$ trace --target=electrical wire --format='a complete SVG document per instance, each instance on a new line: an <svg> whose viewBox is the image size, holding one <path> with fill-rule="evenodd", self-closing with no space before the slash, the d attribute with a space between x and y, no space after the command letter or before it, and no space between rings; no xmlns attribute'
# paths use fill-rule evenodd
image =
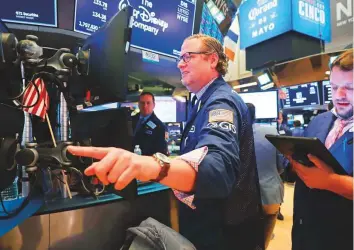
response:
<svg viewBox="0 0 354 250"><path fill-rule="evenodd" d="M105 185L101 184L103 185L101 190L99 190L98 192L97 187L95 191L90 191L86 186L83 180L83 176L81 171L73 167L69 168L79 174L81 183L86 192L91 193L92 193L96 196L97 196L104 192L105 190Z"/></svg>
<svg viewBox="0 0 354 250"><path fill-rule="evenodd" d="M0 201L3 211L1 211L7 215L5 216L0 216L0 220L6 220L12 218L16 216L23 210L25 206L27 206L31 198L32 198L33 190L37 182L37 176L38 175L34 174L35 179L33 184L30 183L30 187L31 187L28 195L21 204L20 206L12 211L7 211L7 209L5 207L4 202L1 195L0 196Z"/></svg>

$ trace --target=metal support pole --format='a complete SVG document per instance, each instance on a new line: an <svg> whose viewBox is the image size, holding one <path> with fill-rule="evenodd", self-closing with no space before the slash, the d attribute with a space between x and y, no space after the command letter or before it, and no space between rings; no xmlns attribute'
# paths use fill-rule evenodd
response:
<svg viewBox="0 0 354 250"><path fill-rule="evenodd" d="M24 112L24 126L21 145L25 146L26 143L31 142L33 141L32 132L32 125L31 121L30 114L26 112ZM21 166L22 174L22 195L23 197L27 197L29 193L30 187L30 185L28 177L29 177L25 166ZM24 90L26 86L24 67L22 61L21 63L21 72L23 84L23 90Z"/></svg>
<svg viewBox="0 0 354 250"><path fill-rule="evenodd" d="M63 93L60 93L59 113L59 121L60 133L60 137L59 137L61 141L68 141L68 130L69 116L67 104ZM63 198L67 198L68 194L67 190L65 186L62 182L60 182L60 186L62 197ZM65 174L63 177L63 181L65 184L68 180L68 176ZM66 88L66 84L64 81L64 85Z"/></svg>

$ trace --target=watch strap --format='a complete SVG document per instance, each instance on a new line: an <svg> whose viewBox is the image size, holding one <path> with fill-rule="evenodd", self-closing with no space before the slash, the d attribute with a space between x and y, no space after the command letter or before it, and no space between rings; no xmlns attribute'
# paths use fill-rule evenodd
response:
<svg viewBox="0 0 354 250"><path fill-rule="evenodd" d="M156 161L157 161L160 166L160 171L158 177L155 179L150 180L150 181L155 182L159 182L163 179L168 175L168 172L170 167L170 163L166 162L165 162L160 159L154 154L153 156Z"/></svg>

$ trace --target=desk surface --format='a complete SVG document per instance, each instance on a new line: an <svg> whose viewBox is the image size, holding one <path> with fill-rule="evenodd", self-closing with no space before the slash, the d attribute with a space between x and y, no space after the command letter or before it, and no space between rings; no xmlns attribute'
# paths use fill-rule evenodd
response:
<svg viewBox="0 0 354 250"><path fill-rule="evenodd" d="M59 198L45 202L43 205L34 215L38 215L52 213L61 212L71 210L79 209L92 206L105 204L115 202L119 200L124 199L120 196L115 194L104 194L97 197L97 199L93 198L92 196L84 197L76 195L71 199L67 198L65 199ZM146 194L165 190L170 188L158 183L145 183L138 186L138 196Z"/></svg>
<svg viewBox="0 0 354 250"><path fill-rule="evenodd" d="M17 215L10 218L4 219L0 219L0 237L21 223L28 218L32 216L61 212L89 207L111 203L116 202L123 199L122 197L114 194L106 194L100 195L97 199L90 197L74 196L72 199L66 198L67 199L59 198L44 202L42 196L35 195L30 199L28 204ZM146 194L158 192L169 189L168 187L158 183L145 183L138 186L138 197ZM12 211L18 208L23 202L23 198L11 201L5 201L4 204L8 211ZM0 217L6 215L0 207Z"/></svg>

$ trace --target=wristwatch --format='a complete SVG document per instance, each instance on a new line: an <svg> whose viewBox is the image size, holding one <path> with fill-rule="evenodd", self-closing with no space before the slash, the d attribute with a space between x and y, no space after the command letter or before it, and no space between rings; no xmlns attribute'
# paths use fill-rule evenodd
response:
<svg viewBox="0 0 354 250"><path fill-rule="evenodd" d="M160 167L160 171L158 177L155 179L150 180L150 181L157 182L161 181L164 178L168 175L168 173L170 166L170 159L165 155L161 153L158 152L153 155L154 159L158 162L161 168Z"/></svg>

